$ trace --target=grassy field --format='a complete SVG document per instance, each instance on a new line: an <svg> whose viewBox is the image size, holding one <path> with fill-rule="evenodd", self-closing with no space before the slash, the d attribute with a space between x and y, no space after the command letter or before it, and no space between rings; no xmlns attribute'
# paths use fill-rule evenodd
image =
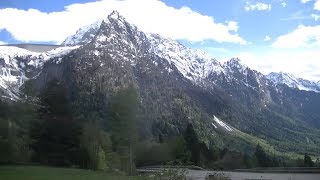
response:
<svg viewBox="0 0 320 180"><path fill-rule="evenodd" d="M144 180L148 178L137 176L132 177L121 175L102 172L86 170L66 168L41 167L37 166L0 166L0 180L74 180L130 180Z"/></svg>

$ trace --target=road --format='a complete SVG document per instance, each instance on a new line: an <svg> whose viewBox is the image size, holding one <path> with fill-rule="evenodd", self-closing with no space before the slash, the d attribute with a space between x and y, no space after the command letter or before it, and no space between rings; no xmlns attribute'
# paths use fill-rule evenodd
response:
<svg viewBox="0 0 320 180"><path fill-rule="evenodd" d="M222 174L228 177L232 180L320 180L320 174L312 173L260 173L242 172L212 171L192 170L188 170L187 175L188 180L203 180L210 174Z"/></svg>

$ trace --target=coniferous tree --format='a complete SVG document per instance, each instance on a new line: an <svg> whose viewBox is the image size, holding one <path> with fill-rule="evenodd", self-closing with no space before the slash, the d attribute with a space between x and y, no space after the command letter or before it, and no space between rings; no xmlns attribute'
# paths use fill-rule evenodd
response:
<svg viewBox="0 0 320 180"><path fill-rule="evenodd" d="M271 159L266 153L263 149L261 145L259 143L256 147L256 149L254 155L256 158L258 162L258 165L262 167L268 167L272 166L272 161Z"/></svg>
<svg viewBox="0 0 320 180"><path fill-rule="evenodd" d="M5 102L0 101L0 163L6 163L10 162L11 158L11 150L9 140L9 123L7 115L8 107Z"/></svg>
<svg viewBox="0 0 320 180"><path fill-rule="evenodd" d="M39 115L39 121L34 124L32 129L31 138L34 140L31 146L34 152L33 159L38 162L44 164L60 166L68 166L80 163L79 162L78 157L80 150L79 146L80 142L79 140L81 132L81 128L79 124L73 119L70 107L70 104L67 98L66 93L63 87L56 81L51 81L48 85L46 89L40 94L41 105L38 111Z"/></svg>
<svg viewBox="0 0 320 180"><path fill-rule="evenodd" d="M314 163L311 158L307 153L305 153L304 158L304 166L307 167L313 167L314 165Z"/></svg>
<svg viewBox="0 0 320 180"><path fill-rule="evenodd" d="M187 146L191 153L191 160L195 165L199 165L200 161L200 146L199 142L198 137L194 129L192 124L188 124L185 132L184 136Z"/></svg>
<svg viewBox="0 0 320 180"><path fill-rule="evenodd" d="M133 166L133 146L137 140L136 120L137 116L139 103L137 91L132 85L127 88L123 89L119 91L112 101L110 107L111 118L113 130L112 138L114 147L114 150L118 151L121 154L126 154L128 157L128 166L123 169L132 175L134 169Z"/></svg>

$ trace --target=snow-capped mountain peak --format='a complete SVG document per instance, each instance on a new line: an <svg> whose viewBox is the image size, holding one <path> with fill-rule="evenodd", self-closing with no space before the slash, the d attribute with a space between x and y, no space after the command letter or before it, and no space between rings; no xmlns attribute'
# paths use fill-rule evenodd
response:
<svg viewBox="0 0 320 180"><path fill-rule="evenodd" d="M226 67L232 67L240 69L246 69L247 67L246 65L242 63L242 61L238 58L233 58L223 64L225 68Z"/></svg>
<svg viewBox="0 0 320 180"><path fill-rule="evenodd" d="M154 34L148 34L147 36L151 44L151 50L156 54L162 58L166 59L170 64L174 64L183 76L190 80L197 81L206 77L212 72L219 73L223 72L223 69L219 62L203 51L201 50L196 50L188 48L176 41L171 39L161 37L160 35Z"/></svg>
<svg viewBox="0 0 320 180"><path fill-rule="evenodd" d="M123 22L126 22L125 18L119 14L119 12L115 10L114 10L106 17L110 20L110 19L119 20Z"/></svg>
<svg viewBox="0 0 320 180"><path fill-rule="evenodd" d="M91 42L98 30L103 20L101 19L98 20L91 24L80 28L75 34L68 37L66 39L61 45L66 46L71 46L87 44L87 43Z"/></svg>
<svg viewBox="0 0 320 180"><path fill-rule="evenodd" d="M134 64L138 57L146 53L146 52L155 54L162 58L167 60L169 64L174 65L181 74L186 78L196 83L210 77L215 77L218 75L223 74L230 80L234 77L240 81L244 81L245 84L250 84L248 77L248 73L255 73L258 84L265 78L262 74L251 70L247 66L243 64L239 58L233 58L221 65L219 62L203 51L189 48L174 40L168 38L164 38L157 34L146 34L139 30L135 25L131 24L122 16L116 11L111 12L105 19L101 19L90 25L80 28L75 35L69 37L64 41L63 45L73 46L74 45L81 45L93 43L96 48L107 48L109 52L107 52L113 56L120 56ZM319 83L313 82L299 78L297 78L290 74L284 73L271 73L266 77L274 83L277 84L286 84L290 87L311 91L320 92Z"/></svg>
<svg viewBox="0 0 320 180"><path fill-rule="evenodd" d="M95 47L112 47L114 52L119 52L115 47L123 45L129 45L129 48L125 49L121 49L121 53L128 57L128 53L136 55L140 53L142 49L146 49L150 52L154 53L160 57L166 59L171 64L175 65L184 77L193 81L197 81L206 77L211 73L221 73L224 71L220 63L205 52L201 50L196 50L188 48L176 41L171 39L164 38L156 34L146 34L142 32L135 26L126 21L127 20L116 11L114 11L106 17L103 21L96 21L98 22L78 30L76 34L67 38L63 45L87 44L91 42L95 43Z"/></svg>
<svg viewBox="0 0 320 180"><path fill-rule="evenodd" d="M226 72L232 73L231 74L236 72L240 72L241 73L246 74L246 70L249 68L244 64L243 64L239 58L233 58L223 64L223 68L227 71Z"/></svg>
<svg viewBox="0 0 320 180"><path fill-rule="evenodd" d="M82 45L90 43L94 38L100 28L100 27L103 22L113 24L114 27L116 24L119 28L119 24L121 26L125 26L126 22L125 18L122 16L116 11L112 11L112 13L107 16L107 17L103 19L99 19L91 24L84 26L77 30L76 33L66 38L66 40L60 45L67 46Z"/></svg>
<svg viewBox="0 0 320 180"><path fill-rule="evenodd" d="M296 88L300 90L319 92L320 92L320 88L319 83L296 77L293 74L281 72L277 73L275 72L269 73L266 77L274 83L277 84L285 84L290 87L292 88Z"/></svg>

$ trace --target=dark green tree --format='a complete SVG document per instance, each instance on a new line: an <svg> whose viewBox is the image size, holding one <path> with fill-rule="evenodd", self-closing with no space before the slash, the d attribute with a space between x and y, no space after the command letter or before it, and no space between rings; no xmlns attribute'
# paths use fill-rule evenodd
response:
<svg viewBox="0 0 320 180"><path fill-rule="evenodd" d="M174 161L175 164L190 164L191 162L191 153L188 148L185 141L184 137L177 136L179 137L174 137L168 140L168 144L171 150L172 156L173 156L175 160Z"/></svg>
<svg viewBox="0 0 320 180"><path fill-rule="evenodd" d="M137 120L137 116L139 105L138 94L136 90L132 85L127 88L123 89L118 92L112 100L110 107L111 120L112 134L112 139L114 148L113 149L124 155L128 157L129 163L126 164L123 170L124 170L130 174L132 174L134 169L133 164L134 166L133 159L133 146L137 140L137 131L136 126Z"/></svg>
<svg viewBox="0 0 320 180"><path fill-rule="evenodd" d="M68 99L65 91L63 87L56 81L51 81L47 86L41 94L40 96L41 104L40 108L38 110L39 116L39 120L33 124L31 135L33 142L31 146L34 152L33 159L34 161L39 162L43 164L59 166L66 166L75 165L79 164L79 157L78 157L80 150L79 143L80 145L81 126L73 119Z"/></svg>
<svg viewBox="0 0 320 180"><path fill-rule="evenodd" d="M194 129L192 124L188 124L184 134L184 136L188 150L189 149L191 153L191 162L195 165L199 165L200 163L200 145L197 134L196 133Z"/></svg>
<svg viewBox="0 0 320 180"><path fill-rule="evenodd" d="M9 141L9 125L8 116L7 111L8 113L8 108L7 104L1 101L0 102L0 162L1 164L8 163L11 161L11 149Z"/></svg>
<svg viewBox="0 0 320 180"><path fill-rule="evenodd" d="M314 163L311 158L307 153L305 153L304 158L304 166L307 167L313 167L314 165Z"/></svg>
<svg viewBox="0 0 320 180"><path fill-rule="evenodd" d="M254 155L256 158L258 162L258 165L262 167L269 167L270 165L270 159L266 153L263 149L261 145L259 143L256 147L256 149Z"/></svg>

